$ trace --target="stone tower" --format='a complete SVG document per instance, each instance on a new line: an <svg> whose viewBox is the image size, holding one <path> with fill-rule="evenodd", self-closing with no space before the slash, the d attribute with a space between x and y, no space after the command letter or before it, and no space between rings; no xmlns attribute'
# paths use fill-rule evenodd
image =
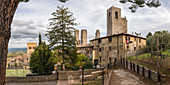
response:
<svg viewBox="0 0 170 85"><path fill-rule="evenodd" d="M95 35L95 38L100 38L100 32L97 28Z"/></svg>
<svg viewBox="0 0 170 85"><path fill-rule="evenodd" d="M81 45L87 45L87 30L83 29L82 31L81 29Z"/></svg>
<svg viewBox="0 0 170 85"><path fill-rule="evenodd" d="M32 54L37 46L37 43L27 43L27 54Z"/></svg>
<svg viewBox="0 0 170 85"><path fill-rule="evenodd" d="M124 18L121 17L121 9L119 8L117 8L113 6L111 7L107 10L107 36L116 34L121 33L127 33L127 22L126 17Z"/></svg>
<svg viewBox="0 0 170 85"><path fill-rule="evenodd" d="M79 34L79 30L75 30L74 35L76 39L76 45L80 45Z"/></svg>

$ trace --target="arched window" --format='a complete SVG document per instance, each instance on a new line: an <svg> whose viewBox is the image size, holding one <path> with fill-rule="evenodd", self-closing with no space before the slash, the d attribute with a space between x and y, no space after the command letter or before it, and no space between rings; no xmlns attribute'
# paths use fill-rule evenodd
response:
<svg viewBox="0 0 170 85"><path fill-rule="evenodd" d="M109 16L110 18L111 14L109 11Z"/></svg>
<svg viewBox="0 0 170 85"><path fill-rule="evenodd" d="M116 10L115 14L115 18L118 19L118 12Z"/></svg>

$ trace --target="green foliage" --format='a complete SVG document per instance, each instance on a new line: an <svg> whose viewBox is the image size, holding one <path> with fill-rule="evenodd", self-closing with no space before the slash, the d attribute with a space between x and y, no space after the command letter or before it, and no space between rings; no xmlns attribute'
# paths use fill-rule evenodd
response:
<svg viewBox="0 0 170 85"><path fill-rule="evenodd" d="M74 26L78 24L73 22L75 21L75 18L73 17L73 13L69 11L70 10L66 7L62 6L61 7L57 6L57 10L51 14L53 15L53 18L48 19L50 20L50 21L48 30L46 35L48 39L50 44L48 45L54 50L58 50L59 54L63 55L62 56L62 60L64 64L65 63L65 59L66 60L70 62L74 63L74 61L70 58L68 58L68 56L71 57L75 57L75 55L72 55L77 52L75 45L75 37L71 34L73 33L75 29ZM67 60L68 59L71 59L71 60Z"/></svg>
<svg viewBox="0 0 170 85"><path fill-rule="evenodd" d="M132 5L128 8L132 11L131 12L135 13L133 12L136 12L139 7L141 8L145 6L152 7L157 7L161 6L161 2L160 4L159 0L119 0L121 1L119 2L124 4L128 2Z"/></svg>
<svg viewBox="0 0 170 85"><path fill-rule="evenodd" d="M79 54L78 57L78 62L76 64L77 67L81 66L86 69L91 68L93 68L93 65L89 58L83 54Z"/></svg>
<svg viewBox="0 0 170 85"><path fill-rule="evenodd" d="M39 45L31 55L30 64L29 62L30 66L30 71L31 69L32 73L35 73L39 75L50 74L51 74L52 70L53 72L53 68L54 64L51 62L49 62L49 60L52 55L51 56L52 53L48 46L47 46L45 42L40 43L42 44L39 43ZM38 38L41 38L41 36L40 34L40 37ZM40 40L39 42L41 42L41 39Z"/></svg>
<svg viewBox="0 0 170 85"><path fill-rule="evenodd" d="M146 37L148 38L152 36L152 34L153 33L149 32Z"/></svg>
<svg viewBox="0 0 170 85"><path fill-rule="evenodd" d="M18 51L16 52L9 52L7 55L7 57L12 57L21 56L27 53L25 52L27 51Z"/></svg>
<svg viewBox="0 0 170 85"><path fill-rule="evenodd" d="M156 51L157 49L156 38L158 35L159 39L159 43L161 44L165 44L165 48L168 49L170 48L170 33L167 31L157 31L154 33L155 34L151 36L149 32L147 36L150 36L148 37L147 38L146 43L148 47L149 47L151 51Z"/></svg>

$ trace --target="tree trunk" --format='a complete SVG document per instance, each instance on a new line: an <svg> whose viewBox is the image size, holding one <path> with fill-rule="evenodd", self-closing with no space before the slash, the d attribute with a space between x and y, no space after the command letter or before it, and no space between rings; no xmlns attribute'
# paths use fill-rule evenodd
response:
<svg viewBox="0 0 170 85"><path fill-rule="evenodd" d="M12 24L14 14L17 8L20 1L21 0L0 0L0 85L4 85L5 81L6 68L6 64L8 49L8 43L11 36L11 22Z"/></svg>

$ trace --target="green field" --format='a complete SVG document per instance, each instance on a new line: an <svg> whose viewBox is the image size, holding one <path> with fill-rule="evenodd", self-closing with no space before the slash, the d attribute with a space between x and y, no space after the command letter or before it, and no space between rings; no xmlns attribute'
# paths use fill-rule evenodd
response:
<svg viewBox="0 0 170 85"><path fill-rule="evenodd" d="M6 76L12 76L21 77L25 77L26 75L26 74L30 73L30 71L25 69L24 70L22 69L7 69L6 72Z"/></svg>

